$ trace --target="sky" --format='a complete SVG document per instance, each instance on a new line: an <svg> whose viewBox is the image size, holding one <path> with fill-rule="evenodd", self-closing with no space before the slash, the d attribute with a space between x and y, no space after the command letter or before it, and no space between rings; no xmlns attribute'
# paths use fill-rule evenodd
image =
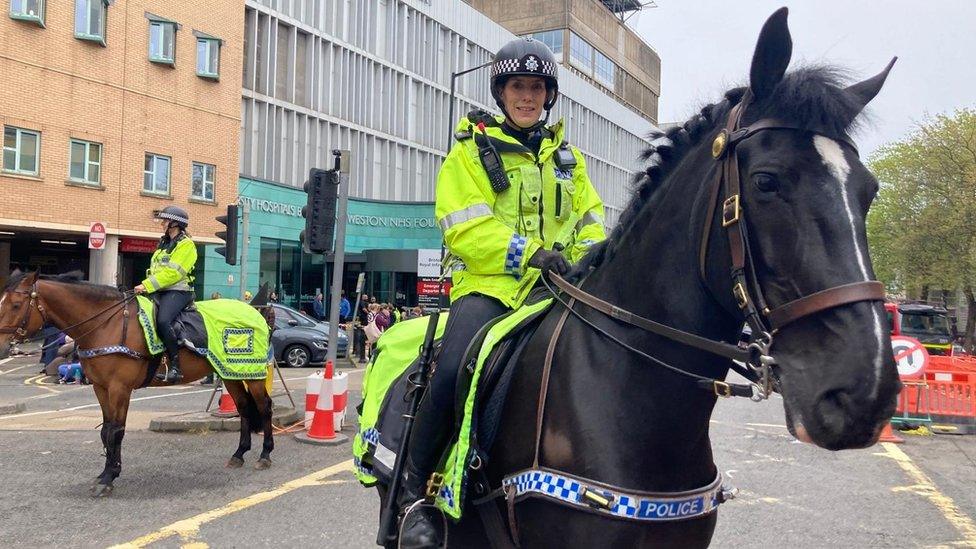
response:
<svg viewBox="0 0 976 549"><path fill-rule="evenodd" d="M854 136L864 158L884 144L905 138L914 126L933 115L952 112L961 107L976 107L976 0L810 0L793 2L760 0L656 0L657 8L648 8L632 16L627 24L657 51L662 61L662 85L659 113L660 122L684 122L704 104L717 101L725 90L746 83L751 59L761 25L776 9L785 5L790 9L788 21L793 41L792 68L799 63L829 63L848 68L855 80L863 80L881 71L894 55L899 58L879 95L869 104L867 124Z"/></svg>

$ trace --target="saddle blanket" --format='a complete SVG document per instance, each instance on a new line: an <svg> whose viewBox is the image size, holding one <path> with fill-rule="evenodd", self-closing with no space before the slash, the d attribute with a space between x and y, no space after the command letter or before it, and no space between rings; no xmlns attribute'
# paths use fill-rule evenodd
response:
<svg viewBox="0 0 976 549"><path fill-rule="evenodd" d="M195 302L195 310L186 310L180 313L175 322L175 329L185 347L208 360L221 379L236 380L254 380L267 378L269 369L267 365L273 358L269 337L268 324L260 313L248 303L230 299L218 299ZM136 297L139 305L138 317L150 354L156 356L165 350L156 330L153 301L141 295Z"/></svg>
<svg viewBox="0 0 976 549"><path fill-rule="evenodd" d="M402 415L407 410L406 378L417 367L417 354L427 326L427 318L420 318L398 323L384 333L377 343L377 352L365 375L363 390L363 401L360 405L360 427L353 444L355 474L363 485L372 486L378 482L389 483L403 429ZM492 398L492 391L480 391L479 386L488 363L494 360L493 354L503 341L511 340L520 329L530 324L548 310L553 302L551 297L531 304L527 304L490 325L483 334L484 338L479 349L468 349L468 357L476 356L470 384L458 388L457 402L459 407L463 405L463 416L459 416L460 429L439 469L437 478L444 477L435 504L453 519L461 519L469 468L478 451L473 444L474 435L482 432L477 417L483 410L483 401ZM447 315L442 315L435 337L442 335ZM397 430L392 436L384 430Z"/></svg>

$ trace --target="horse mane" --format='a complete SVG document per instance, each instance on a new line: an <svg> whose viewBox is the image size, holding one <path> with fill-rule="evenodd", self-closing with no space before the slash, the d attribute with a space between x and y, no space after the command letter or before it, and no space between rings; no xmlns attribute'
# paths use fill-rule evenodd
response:
<svg viewBox="0 0 976 549"><path fill-rule="evenodd" d="M56 275L39 275L40 279L67 284L69 284L95 298L102 299L121 300L124 296L118 289L112 286L96 284L84 281L84 274L78 270Z"/></svg>
<svg viewBox="0 0 976 549"><path fill-rule="evenodd" d="M3 289L4 293L8 291L12 290L17 287L24 278L31 273L19 271L9 277Z"/></svg>
<svg viewBox="0 0 976 549"><path fill-rule="evenodd" d="M600 266L612 257L626 234L635 228L655 193L665 186L675 167L693 150L702 144L705 138L724 126L729 111L742 100L747 88L737 87L726 92L722 101L704 106L697 114L684 123L663 131L653 132L648 136L652 144L640 155L640 160L650 163L645 170L636 174L632 182L633 197L623 211L617 224L607 239L592 246L569 275L570 280L577 281L592 269ZM862 106L853 95L845 91L846 71L826 64L799 68L786 74L767 99L750 105L747 114L750 119L773 118L789 121L799 127L809 128L836 135L845 135L855 129Z"/></svg>

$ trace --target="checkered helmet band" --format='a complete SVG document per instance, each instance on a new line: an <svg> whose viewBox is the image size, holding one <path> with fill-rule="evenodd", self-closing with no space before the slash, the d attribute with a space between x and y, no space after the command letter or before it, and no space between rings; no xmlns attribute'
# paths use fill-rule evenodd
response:
<svg viewBox="0 0 976 549"><path fill-rule="evenodd" d="M166 219L187 225L189 224L189 217L186 211L181 208L173 206L169 206L160 211L155 217L159 219Z"/></svg>
<svg viewBox="0 0 976 549"><path fill-rule="evenodd" d="M534 54L528 54L519 59L503 59L499 60L492 65L490 74L493 79L499 76L524 75L557 78L557 68L555 63L551 61L542 59L538 56Z"/></svg>

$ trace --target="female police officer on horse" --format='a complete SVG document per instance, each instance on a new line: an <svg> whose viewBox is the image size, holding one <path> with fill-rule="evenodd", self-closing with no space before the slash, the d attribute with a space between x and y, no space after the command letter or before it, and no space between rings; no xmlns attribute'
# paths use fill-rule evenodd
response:
<svg viewBox="0 0 976 549"><path fill-rule="evenodd" d="M542 273L553 271L564 275L591 244L604 239L603 204L587 176L583 155L565 141L562 121L546 127L550 111L558 96L557 64L554 55L542 42L522 37L502 47L491 66L491 92L504 117L495 117L480 111L470 113L457 125L456 143L443 163L437 180L435 213L451 255L456 258L453 281L451 314L443 336L441 352L412 432L399 503L403 507L423 498L426 483L451 436L454 414L455 382L464 351L478 330L492 319L520 306ZM406 516L400 534L400 547L425 547L440 544L439 534L428 513L415 511Z"/></svg>
<svg viewBox="0 0 976 549"><path fill-rule="evenodd" d="M164 233L159 242L157 249L152 256L146 279L134 288L135 293L156 294L156 326L166 350L168 361L168 369L166 375L158 374L157 378L172 383L178 383L182 378L179 361L179 343L173 329L172 324L177 315L193 301L192 274L197 258L196 246L186 231L189 221L189 216L185 210L176 206L167 206L156 214L156 218L164 229Z"/></svg>

